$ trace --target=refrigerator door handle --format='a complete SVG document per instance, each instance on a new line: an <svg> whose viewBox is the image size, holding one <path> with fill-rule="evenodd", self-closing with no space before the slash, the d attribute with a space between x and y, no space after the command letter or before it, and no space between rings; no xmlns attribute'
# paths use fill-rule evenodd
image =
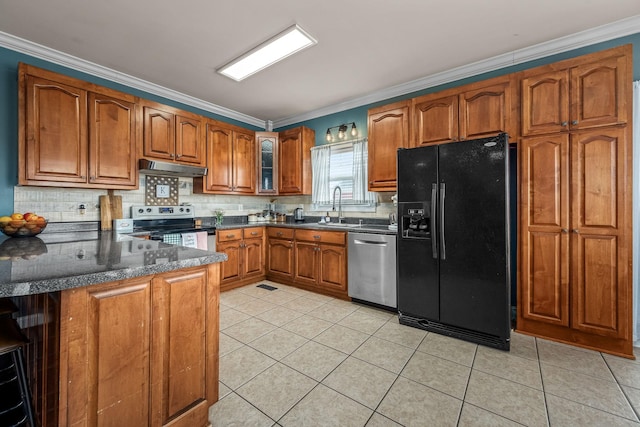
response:
<svg viewBox="0 0 640 427"><path fill-rule="evenodd" d="M433 182L432 186L431 197L431 203L430 228L431 232L432 254L434 259L438 259L438 252L436 239L435 232L436 208L437 188L437 184Z"/></svg>
<svg viewBox="0 0 640 427"><path fill-rule="evenodd" d="M446 255L445 232L445 195L446 183L440 183L439 205L440 209L439 225L440 225L439 235L440 239L440 256L442 260L446 260Z"/></svg>

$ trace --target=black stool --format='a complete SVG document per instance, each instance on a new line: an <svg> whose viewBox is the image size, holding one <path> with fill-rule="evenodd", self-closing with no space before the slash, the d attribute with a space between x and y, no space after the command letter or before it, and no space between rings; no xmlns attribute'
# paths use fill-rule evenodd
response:
<svg viewBox="0 0 640 427"><path fill-rule="evenodd" d="M9 315L1 315L0 320L0 426L23 426L36 427L31 402L23 356L22 347L28 343L28 339L23 335L16 321Z"/></svg>

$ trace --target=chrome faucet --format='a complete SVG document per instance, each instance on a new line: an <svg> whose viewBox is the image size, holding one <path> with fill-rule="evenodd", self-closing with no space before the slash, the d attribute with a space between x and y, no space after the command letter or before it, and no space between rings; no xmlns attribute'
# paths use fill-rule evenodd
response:
<svg viewBox="0 0 640 427"><path fill-rule="evenodd" d="M334 189L333 194L333 205L332 210L335 211L336 191L339 190L338 209L338 224L342 223L343 219L342 212L341 200L342 196L342 191L340 186L336 186Z"/></svg>

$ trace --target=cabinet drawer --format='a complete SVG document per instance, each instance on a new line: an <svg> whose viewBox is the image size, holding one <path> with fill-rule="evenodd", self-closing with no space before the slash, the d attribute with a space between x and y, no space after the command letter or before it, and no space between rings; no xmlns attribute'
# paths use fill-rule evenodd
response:
<svg viewBox="0 0 640 427"><path fill-rule="evenodd" d="M223 229L216 231L217 240L220 244L220 242L225 242L238 240L242 240L242 229Z"/></svg>
<svg viewBox="0 0 640 427"><path fill-rule="evenodd" d="M269 227L267 232L269 238L276 238L292 240L294 237L294 229L290 228L277 228Z"/></svg>
<svg viewBox="0 0 640 427"><path fill-rule="evenodd" d="M264 232L264 228L262 227L250 227L252 228L247 228L243 229L243 235L245 239L252 238L259 238L263 236Z"/></svg>
<svg viewBox="0 0 640 427"><path fill-rule="evenodd" d="M307 230L295 230L295 234L296 240L306 241L327 243L344 245L346 241L346 233L338 231L336 232L327 231Z"/></svg>

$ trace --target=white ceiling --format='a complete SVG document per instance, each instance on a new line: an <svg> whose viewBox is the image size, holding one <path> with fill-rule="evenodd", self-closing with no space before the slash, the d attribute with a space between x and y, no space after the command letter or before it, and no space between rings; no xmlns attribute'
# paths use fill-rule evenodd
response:
<svg viewBox="0 0 640 427"><path fill-rule="evenodd" d="M189 0L185 1L149 0L0 0L0 46L29 45L23 51L78 68L77 57L89 72L178 100L187 98L207 110L227 112L249 123L260 123L267 120L283 125L339 110L341 106L363 105L391 94L427 87L432 77L481 61L485 70L518 62L517 52L535 53L530 47L572 35L609 24L625 35L638 31L640 0L327 0L320 2L305 0ZM317 45L287 59L241 82L235 82L216 73L215 69L294 23L298 24L318 40ZM581 38L575 36L561 46L565 50L579 46L566 46ZM635 30L628 30L629 22L635 23Z"/></svg>

